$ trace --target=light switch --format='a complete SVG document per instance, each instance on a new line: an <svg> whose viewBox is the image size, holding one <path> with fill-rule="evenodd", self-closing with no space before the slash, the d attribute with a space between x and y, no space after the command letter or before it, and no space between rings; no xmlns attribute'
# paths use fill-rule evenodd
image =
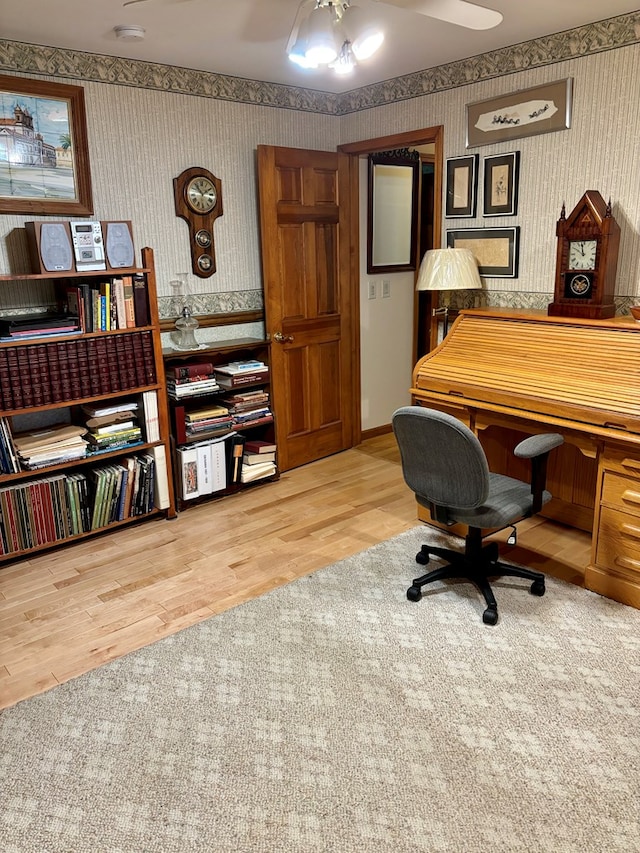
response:
<svg viewBox="0 0 640 853"><path fill-rule="evenodd" d="M373 280L368 282L368 297L370 300L376 298L376 284L375 280Z"/></svg>

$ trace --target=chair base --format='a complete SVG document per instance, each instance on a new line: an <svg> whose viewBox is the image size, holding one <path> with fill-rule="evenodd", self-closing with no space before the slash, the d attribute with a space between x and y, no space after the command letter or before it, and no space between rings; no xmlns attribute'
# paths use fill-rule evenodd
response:
<svg viewBox="0 0 640 853"><path fill-rule="evenodd" d="M431 556L437 556L448 561L447 565L429 572L413 580L407 592L407 598L411 601L419 601L422 596L422 587L434 581L452 579L464 579L475 585L483 596L487 605L482 617L485 624L495 625L498 620L497 603L489 582L490 577L507 576L523 578L532 581L530 589L531 595L542 596L545 592L545 577L542 573L504 563L499 560L498 544L494 542L483 546L480 529L470 528L465 543L465 552L460 552L436 546L423 545L415 560L422 565L428 564Z"/></svg>

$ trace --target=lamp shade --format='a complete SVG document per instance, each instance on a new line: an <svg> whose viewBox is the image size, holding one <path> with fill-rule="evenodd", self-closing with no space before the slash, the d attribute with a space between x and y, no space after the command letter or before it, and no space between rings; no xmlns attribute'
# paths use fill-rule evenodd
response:
<svg viewBox="0 0 640 853"><path fill-rule="evenodd" d="M455 248L427 250L421 263L416 284L416 291L433 290L440 291L449 290L478 289L482 287L477 263L473 254L469 249Z"/></svg>

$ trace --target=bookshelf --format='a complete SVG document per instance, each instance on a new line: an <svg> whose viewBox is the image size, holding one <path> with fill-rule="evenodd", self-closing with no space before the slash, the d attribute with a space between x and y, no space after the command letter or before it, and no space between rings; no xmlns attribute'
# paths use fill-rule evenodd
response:
<svg viewBox="0 0 640 853"><path fill-rule="evenodd" d="M257 338L240 338L217 342L191 351L163 349L170 417L173 472L177 509L182 510L207 500L228 496L253 486L275 481L279 478L275 445L275 426L271 403L269 367L269 341ZM220 387L220 374L215 373L230 363L258 361L265 366L253 374L247 370L239 385L232 387ZM244 482L242 477L253 477L257 469L244 464L245 446L252 447L261 443L265 460L273 460L272 470ZM179 388L188 383L189 372L192 380L202 383L201 390L191 396L180 396ZM234 405L230 401L234 398L246 397L246 401ZM218 387L207 387L210 382ZM254 417L251 412L262 413Z"/></svg>
<svg viewBox="0 0 640 853"><path fill-rule="evenodd" d="M169 422L157 302L153 249L142 248L142 267L113 270L0 275L0 308L4 306L2 287L26 281L36 292L41 282L52 286L59 304L65 303L74 284L84 284L91 292L100 290L100 284L125 276L137 281L138 312L127 322L114 322L109 330L86 331L93 326L83 317L72 331L49 334L35 332L9 337L3 324L0 358L0 564L43 550L56 548L114 528L160 517L175 517ZM5 320L6 307L0 317Z"/></svg>

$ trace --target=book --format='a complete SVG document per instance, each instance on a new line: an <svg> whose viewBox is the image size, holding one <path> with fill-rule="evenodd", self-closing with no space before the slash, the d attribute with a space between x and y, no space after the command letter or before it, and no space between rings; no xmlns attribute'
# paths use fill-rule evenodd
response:
<svg viewBox="0 0 640 853"><path fill-rule="evenodd" d="M224 489L227 484L226 455L226 442L223 440L211 443L211 463L212 485L212 492L216 492Z"/></svg>
<svg viewBox="0 0 640 853"><path fill-rule="evenodd" d="M139 327L149 325L150 320L146 278L144 274L140 273L135 273L132 278L135 321L135 325Z"/></svg>
<svg viewBox="0 0 640 853"><path fill-rule="evenodd" d="M170 366L167 369L167 377L172 376L177 380L182 379L188 379L195 376L200 376L204 375L209 376L213 374L214 366L212 362L192 362L185 364Z"/></svg>
<svg viewBox="0 0 640 853"><path fill-rule="evenodd" d="M276 444L267 440L255 439L248 439L245 443L245 452L253 454L268 453L275 452L277 448Z"/></svg>
<svg viewBox="0 0 640 853"><path fill-rule="evenodd" d="M260 464L268 462L275 462L276 452L251 454L245 452L243 455L243 466L246 465Z"/></svg>
<svg viewBox="0 0 640 853"><path fill-rule="evenodd" d="M247 483L274 475L276 471L276 467L274 462L266 462L266 463L243 466L241 472L241 483Z"/></svg>
<svg viewBox="0 0 640 853"><path fill-rule="evenodd" d="M154 498L154 504L157 509L166 509L169 505L170 501L169 494L169 485L167 467L166 454L164 445L157 444L148 451L155 463Z"/></svg>
<svg viewBox="0 0 640 853"><path fill-rule="evenodd" d="M124 280L119 277L112 279L112 285L115 295L116 317L116 329L127 329L127 321L124 288Z"/></svg>
<svg viewBox="0 0 640 853"><path fill-rule="evenodd" d="M216 369L214 373L219 386L224 389L228 389L240 387L244 385L253 384L266 381L268 377L269 373L268 369L262 372L255 371L243 373L227 374L220 372Z"/></svg>
<svg viewBox="0 0 640 853"><path fill-rule="evenodd" d="M183 500L188 500L193 499L199 496L198 477L198 456L196 447L182 447L177 449L179 465L181 488L181 496Z"/></svg>
<svg viewBox="0 0 640 853"><path fill-rule="evenodd" d="M208 443L196 445L197 453L197 466L198 488L199 496L211 494L213 490L212 474L211 469L211 445Z"/></svg>
<svg viewBox="0 0 640 853"><path fill-rule="evenodd" d="M159 414L157 400L157 392L154 390L143 392L142 397L142 405L144 413L145 424L146 440L149 444L160 440Z"/></svg>
<svg viewBox="0 0 640 853"><path fill-rule="evenodd" d="M123 285L123 293L125 310L126 324L126 328L134 328L136 324L135 315L133 281L131 275L126 275L122 277Z"/></svg>

